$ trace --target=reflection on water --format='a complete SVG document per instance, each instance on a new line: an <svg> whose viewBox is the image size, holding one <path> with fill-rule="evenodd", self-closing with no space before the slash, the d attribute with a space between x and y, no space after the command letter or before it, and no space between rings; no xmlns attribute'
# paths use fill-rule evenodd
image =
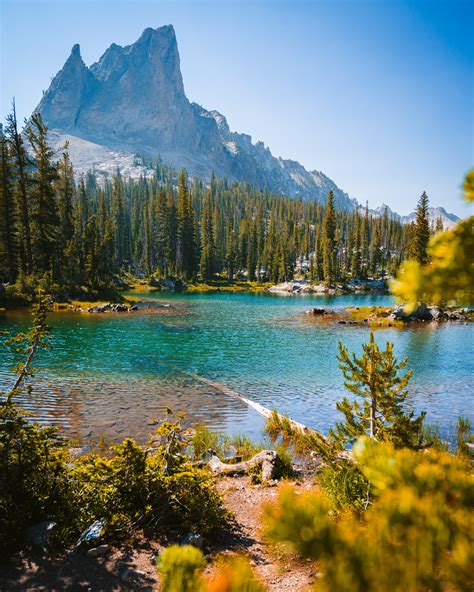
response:
<svg viewBox="0 0 474 592"><path fill-rule="evenodd" d="M173 306L149 314L109 315L83 315L67 312L50 316L50 323L54 328L54 349L40 353L38 363L44 370L32 396L24 395L21 404L43 422L60 426L67 434L95 439L102 433L111 440L130 435L142 439L153 430L154 422L163 417L165 407L186 412L191 423L202 421L221 431L247 431L256 436L262 428L262 420L235 398L219 392L189 375L197 375L226 385L268 407L273 407L319 430L326 431L338 417L334 403L345 394L336 356L338 340L356 352L369 337L367 326L343 326L329 322L322 325L309 322L305 310L313 306L340 308L351 305L362 306L391 303L388 296L343 296L328 298L315 296L283 297L267 294L196 294L169 296L156 295L151 298L170 302ZM376 332L376 340L382 344L388 339L394 342L396 356L409 356L409 366L415 370L409 399L418 411L426 410L430 421L447 431L461 413L473 419L472 393L473 325L453 324L438 326L428 325L403 330L391 329ZM13 313L0 317L0 328L16 329L30 322L26 313ZM12 356L0 351L0 383L9 383Z"/></svg>

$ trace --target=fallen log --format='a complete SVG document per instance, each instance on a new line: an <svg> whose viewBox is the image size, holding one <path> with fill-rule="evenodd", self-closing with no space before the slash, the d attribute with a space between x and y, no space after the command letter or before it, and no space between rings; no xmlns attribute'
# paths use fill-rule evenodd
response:
<svg viewBox="0 0 474 592"><path fill-rule="evenodd" d="M287 420L294 429L304 433L309 433L316 434L326 441L326 437L322 434L289 417L267 408L256 402L243 396L243 395L218 382L210 380L204 377L195 374L185 373L199 381L212 387L227 395L232 396L238 399L248 406L254 409L258 413L267 419L271 419L272 413L276 412L279 418Z"/></svg>
<svg viewBox="0 0 474 592"><path fill-rule="evenodd" d="M269 481L275 478L276 474L276 468L278 457L277 453L272 450L263 450L255 455L249 460L231 464L227 464L223 462L214 454L206 465L210 471L217 475L232 475L245 474L257 467L261 466L262 474L262 481Z"/></svg>

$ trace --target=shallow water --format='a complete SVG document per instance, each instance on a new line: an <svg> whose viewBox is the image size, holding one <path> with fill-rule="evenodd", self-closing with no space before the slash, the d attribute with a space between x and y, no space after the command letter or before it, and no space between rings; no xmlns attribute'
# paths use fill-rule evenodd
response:
<svg viewBox="0 0 474 592"><path fill-rule="evenodd" d="M365 325L351 326L317 323L303 311L313 306L340 308L347 306L387 305L393 302L389 296L282 296L265 293L249 294L215 294L151 295L154 299L171 303L171 307L152 314L132 314L88 315L66 312L51 315L49 323L54 327L53 349L41 352L36 364L41 368L34 393L21 398L22 405L45 423L58 425L69 435L95 439L101 434L113 440L129 435L144 439L165 412L165 407L186 412L191 423L202 421L221 431L247 432L256 437L260 436L263 420L236 399L201 381L199 376L222 384L268 407L275 408L316 429L326 431L339 416L334 404L345 394L336 356L339 339L351 350L358 351L370 334ZM457 417L462 413L474 420L473 393L474 325L450 323L439 325L431 324L403 330L392 328L376 331L376 340L382 344L387 340L394 342L396 356L409 356L409 367L414 369L409 402L417 411L426 410L429 421L440 425L444 435L450 435ZM23 311L0 316L0 329L15 329L27 325L29 318ZM0 351L0 383L10 383L12 355Z"/></svg>

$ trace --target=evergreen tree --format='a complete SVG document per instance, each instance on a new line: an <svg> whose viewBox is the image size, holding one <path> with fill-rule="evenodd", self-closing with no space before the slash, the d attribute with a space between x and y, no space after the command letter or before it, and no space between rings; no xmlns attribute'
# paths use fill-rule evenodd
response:
<svg viewBox="0 0 474 592"><path fill-rule="evenodd" d="M196 271L196 259L197 261L194 212L187 182L186 172L182 169L179 174L178 183L177 222L177 239L176 270L178 275L182 275L187 279L192 278Z"/></svg>
<svg viewBox="0 0 474 592"><path fill-rule="evenodd" d="M12 160L16 175L15 192L15 200L18 205L21 228L20 235L20 253L22 261L22 270L30 274L33 269L33 256L31 234L30 210L31 206L29 197L30 181L28 169L31 163L27 153L22 135L18 130L15 102L13 100L11 113L7 117L7 122L6 133L9 139L12 150Z"/></svg>
<svg viewBox="0 0 474 592"><path fill-rule="evenodd" d="M74 230L73 207L75 188L73 172L73 168L68 153L68 144L66 143L62 157L57 164L57 171L58 177L55 186L57 198L60 229L60 238L59 243L60 252L62 255L72 239ZM63 257L64 264L63 275L67 275L67 269L70 263Z"/></svg>
<svg viewBox="0 0 474 592"><path fill-rule="evenodd" d="M327 286L333 286L336 280L335 271L335 243L336 221L333 203L333 195L332 191L329 191L323 226L323 266L324 280Z"/></svg>
<svg viewBox="0 0 474 592"><path fill-rule="evenodd" d="M354 279L359 277L360 273L360 217L356 209L354 215L353 245L351 264L351 277Z"/></svg>
<svg viewBox="0 0 474 592"><path fill-rule="evenodd" d="M13 175L9 143L4 133L2 125L0 123L0 231L0 273L3 278L10 282L14 281L18 273L17 264L17 225L16 212L13 189Z"/></svg>
<svg viewBox="0 0 474 592"><path fill-rule="evenodd" d="M203 281L208 281L212 279L215 265L215 245L213 221L211 205L211 190L209 190L204 205L201 221L201 246L200 269L201 277Z"/></svg>
<svg viewBox="0 0 474 592"><path fill-rule="evenodd" d="M391 441L398 447L418 448L422 441L422 425L424 414L414 418L414 412L407 413L404 409L404 403L408 394L407 387L412 371L400 377L399 372L407 365L407 359L398 362L393 353L393 344L387 342L385 351L381 351L375 342L373 332L369 342L363 345L363 354L360 358L354 354L350 355L347 349L340 342L338 359L345 381L345 387L352 393L363 401L362 405L356 400L352 402L345 397L336 406L344 415L346 421L337 423L335 431L330 431L330 438L343 446L352 445L358 437L366 435L378 441Z"/></svg>
<svg viewBox="0 0 474 592"><path fill-rule="evenodd" d="M58 177L57 170L53 162L54 151L49 147L47 139L47 128L44 124L39 113L34 113L26 129L26 133L34 155L36 167L31 177L31 231L33 255L34 271L41 273L52 271L55 277L58 272L59 246L59 217L54 184Z"/></svg>
<svg viewBox="0 0 474 592"><path fill-rule="evenodd" d="M428 213L429 199L424 191L418 202L416 213L416 221L413 231L411 252L414 259L420 263L420 265L425 265L428 261L428 245L430 237L430 231Z"/></svg>

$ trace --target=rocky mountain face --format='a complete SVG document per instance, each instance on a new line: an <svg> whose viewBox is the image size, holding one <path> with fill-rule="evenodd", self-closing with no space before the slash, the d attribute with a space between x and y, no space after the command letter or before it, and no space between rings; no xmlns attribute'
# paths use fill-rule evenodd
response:
<svg viewBox="0 0 474 592"><path fill-rule="evenodd" d="M454 214L449 213L442 207L428 207L428 216L430 225L435 226L439 217L441 219L445 230L454 226L460 219L459 217ZM387 205L383 204L374 210L370 210L373 215L380 216L384 215L385 209L389 217L397 220L404 224L409 224L416 221L416 212L412 212L410 215L402 216L394 212Z"/></svg>
<svg viewBox="0 0 474 592"><path fill-rule="evenodd" d="M175 33L172 26L164 26L157 29L147 28L134 44L124 47L112 44L97 62L88 68L81 58L79 45L75 45L61 71L56 75L37 108L51 131L51 142L58 147L66 138L69 142L72 160L80 173L93 168L103 174L113 174L118 166L132 176L143 174L142 167L134 165L134 155L138 154L153 159L160 158L178 168L185 167L190 175L208 180L212 174L247 182L260 188L292 196L325 201L329 190L333 190L336 204L342 208L353 210L355 202L330 179L318 171L308 171L298 162L274 157L268 148L261 142L253 143L250 135L231 132L225 117L217 111L209 111L187 99L185 94Z"/></svg>
<svg viewBox="0 0 474 592"><path fill-rule="evenodd" d="M56 149L68 141L71 158L77 173L85 173L93 169L96 175L111 176L119 169L123 176L134 178L153 174L136 155L155 160L159 156L163 162L171 164L177 169L185 167L189 175L209 180L213 172L217 176L247 182L259 188L286 195L325 202L329 190L333 190L336 206L350 211L360 206L323 173L316 170L308 171L298 162L275 157L262 142L253 143L250 135L231 131L224 115L214 110L209 111L186 98L180 67L180 60L174 28L170 25L156 29L147 28L134 44L122 47L113 43L97 62L88 68L83 62L79 45L75 45L63 67L55 77L37 108L50 130L50 141ZM453 225L458 218L441 208L431 208L433 220L441 214L445 228ZM404 222L410 222L412 217L402 217L389 210L389 214ZM383 214L383 207L371 211L375 215Z"/></svg>

